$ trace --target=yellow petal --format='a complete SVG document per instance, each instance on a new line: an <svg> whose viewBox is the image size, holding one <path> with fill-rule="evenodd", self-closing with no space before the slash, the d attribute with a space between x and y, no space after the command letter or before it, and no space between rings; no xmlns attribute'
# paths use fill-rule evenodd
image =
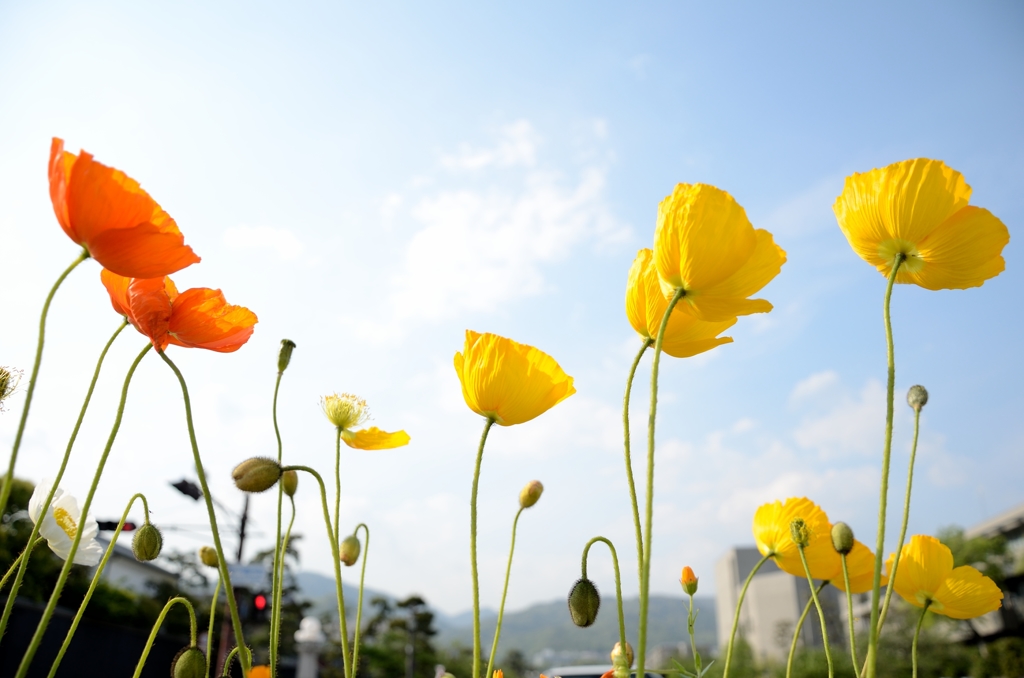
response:
<svg viewBox="0 0 1024 678"><path fill-rule="evenodd" d="M647 318L647 287L645 274L651 264L653 256L653 251L649 249L640 249L628 273L625 304L627 317L633 329L645 338L651 338L648 327ZM657 296L662 297L659 289Z"/></svg>
<svg viewBox="0 0 1024 678"><path fill-rule="evenodd" d="M771 555L780 569L799 577L806 577L797 546L792 539L790 524L797 518L803 518L812 536L804 552L813 577L820 578L835 571L838 557L831 543L831 525L825 512L807 498L790 498L783 502L776 501L759 507L755 514L753 528L755 541L762 555Z"/></svg>
<svg viewBox="0 0 1024 678"><path fill-rule="evenodd" d="M1000 253L1009 241L1009 232L1005 225L986 209L968 206L959 210L941 224L917 246L923 265L916 271L910 270L898 274L897 282L911 282L930 290L947 289L962 289L981 286L983 282L1000 274L1005 269L1005 262Z"/></svg>
<svg viewBox="0 0 1024 678"><path fill-rule="evenodd" d="M895 580L892 584L899 595L915 606L922 607L927 600L933 598L945 579L953 571L953 559L951 551L936 538L925 535L914 535L909 542L903 547ZM891 563L886 569L891 573ZM891 555L889 563L893 562Z"/></svg>
<svg viewBox="0 0 1024 678"><path fill-rule="evenodd" d="M1000 608L1003 593L993 581L971 566L961 566L952 570L935 593L934 602L930 609L936 612L955 619L971 619Z"/></svg>
<svg viewBox="0 0 1024 678"><path fill-rule="evenodd" d="M351 448L366 450L376 450L396 448L406 445L410 442L410 438L404 430L392 433L387 432L375 427L355 431L343 430L341 439Z"/></svg>
<svg viewBox="0 0 1024 678"><path fill-rule="evenodd" d="M771 233L759 228L756 232L756 245L749 259L729 277L715 285L689 292L685 298L691 313L697 317L706 320L720 320L730 316L743 315L756 312L769 312L772 306L764 300L750 300L746 298L759 291L780 273L781 267L786 260L786 253L775 244Z"/></svg>
<svg viewBox="0 0 1024 678"><path fill-rule="evenodd" d="M851 593L863 593L869 591L873 588L873 578L875 562L875 557L872 551L865 545L859 541L855 541L854 547L846 558ZM841 592L846 590L844 579L841 570L838 576L832 582ZM881 585L886 585L889 579L884 571L881 575Z"/></svg>

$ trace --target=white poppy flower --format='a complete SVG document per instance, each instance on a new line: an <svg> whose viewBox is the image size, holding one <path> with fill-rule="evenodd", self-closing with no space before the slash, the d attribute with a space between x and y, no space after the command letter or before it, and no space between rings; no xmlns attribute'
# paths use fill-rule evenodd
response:
<svg viewBox="0 0 1024 678"><path fill-rule="evenodd" d="M99 561L104 551L97 541L98 526L92 515L87 515L83 521L78 501L62 488L57 487L49 507L45 505L46 498L54 484L51 479L45 479L36 486L29 502L28 510L30 519L39 525L39 534L46 539L51 550L65 561L70 553L74 537L79 529L83 530L79 546L73 562L80 565L95 566Z"/></svg>

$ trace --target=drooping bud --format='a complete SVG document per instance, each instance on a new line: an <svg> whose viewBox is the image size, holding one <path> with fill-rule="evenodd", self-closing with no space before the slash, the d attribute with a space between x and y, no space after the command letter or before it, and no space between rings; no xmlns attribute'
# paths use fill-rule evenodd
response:
<svg viewBox="0 0 1024 678"><path fill-rule="evenodd" d="M837 552L843 555L848 555L853 549L855 542L853 531L845 522L838 522L832 527L831 534L832 542L834 547Z"/></svg>
<svg viewBox="0 0 1024 678"><path fill-rule="evenodd" d="M143 526L136 531L132 540L132 550L135 557L138 561L145 562L156 559L160 554L163 544L161 531L150 523L146 522Z"/></svg>
<svg viewBox="0 0 1024 678"><path fill-rule="evenodd" d="M522 508L529 508L536 504L543 492L543 486L540 481L534 480L526 484L520 493L519 498L520 504Z"/></svg>
<svg viewBox="0 0 1024 678"><path fill-rule="evenodd" d="M283 472L281 481L284 493L290 497L293 497L296 493L298 481L298 473L294 470L287 470Z"/></svg>
<svg viewBox="0 0 1024 678"><path fill-rule="evenodd" d="M790 523L792 539L798 547L805 548L808 546L811 536L811 532L805 521L801 518L796 518Z"/></svg>
<svg viewBox="0 0 1024 678"><path fill-rule="evenodd" d="M352 566L358 561L361 551L361 544L358 538L354 535L350 535L343 540L339 546L339 557L342 563L348 566Z"/></svg>
<svg viewBox="0 0 1024 678"><path fill-rule="evenodd" d="M275 460L263 457L253 457L239 464L232 472L232 476L238 489L246 492L257 493L270 489L279 479L282 473L282 468Z"/></svg>
<svg viewBox="0 0 1024 678"><path fill-rule="evenodd" d="M178 652L178 653L172 661L171 678L204 678L207 673L206 658L203 652L198 647L192 646L187 646Z"/></svg>
<svg viewBox="0 0 1024 678"><path fill-rule="evenodd" d="M907 401L911 408L918 412L928 403L928 393L924 386L918 385L914 385L908 390Z"/></svg>
<svg viewBox="0 0 1024 678"><path fill-rule="evenodd" d="M568 606L573 623L580 627L590 627L596 620L600 604L600 596L596 586L590 579L582 578L575 582L568 596Z"/></svg>
<svg viewBox="0 0 1024 678"><path fill-rule="evenodd" d="M202 546L199 550L199 558L202 563L208 567L217 568L219 565L219 560L217 552L215 548L208 546Z"/></svg>
<svg viewBox="0 0 1024 678"><path fill-rule="evenodd" d="M292 353L296 345L294 342L288 339L282 339L278 360L278 372L283 374L290 362Z"/></svg>
<svg viewBox="0 0 1024 678"><path fill-rule="evenodd" d="M610 654L610 658L613 665L617 668L621 666L628 669L632 667L634 660L634 650L627 640L625 647L625 651L623 651L620 642L616 642Z"/></svg>
<svg viewBox="0 0 1024 678"><path fill-rule="evenodd" d="M698 589L698 580L693 571L689 566L685 566L682 570L680 580L684 590L690 596L694 595Z"/></svg>

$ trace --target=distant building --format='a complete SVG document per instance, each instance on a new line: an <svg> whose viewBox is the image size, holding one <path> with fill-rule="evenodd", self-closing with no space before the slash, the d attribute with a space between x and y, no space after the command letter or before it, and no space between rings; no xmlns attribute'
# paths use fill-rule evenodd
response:
<svg viewBox="0 0 1024 678"><path fill-rule="evenodd" d="M966 640L990 640L1006 635L1020 635L1024 630L1024 503L964 530L966 538L1001 536L1006 539L1007 549L1013 558L1009 575L1004 582L1004 596L1002 607L998 610L970 621L971 637Z"/></svg>
<svg viewBox="0 0 1024 678"><path fill-rule="evenodd" d="M177 575L151 562L141 562L136 559L130 547L121 543L128 535L122 535L119 539L109 560L105 566L101 580L111 585L137 593L146 594L153 594L148 582L177 584L178 579ZM109 539L101 536L97 540L105 552L109 544Z"/></svg>

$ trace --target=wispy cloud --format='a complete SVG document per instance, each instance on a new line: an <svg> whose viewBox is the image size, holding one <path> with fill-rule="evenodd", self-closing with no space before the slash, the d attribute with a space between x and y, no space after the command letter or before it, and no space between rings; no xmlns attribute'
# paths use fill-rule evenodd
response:
<svg viewBox="0 0 1024 678"><path fill-rule="evenodd" d="M282 259L288 261L294 261L303 253L304 247L300 240L290 230L275 228L268 226L253 226L241 225L227 229L223 234L223 243L230 248L241 250L247 249L262 250L275 253Z"/></svg>

